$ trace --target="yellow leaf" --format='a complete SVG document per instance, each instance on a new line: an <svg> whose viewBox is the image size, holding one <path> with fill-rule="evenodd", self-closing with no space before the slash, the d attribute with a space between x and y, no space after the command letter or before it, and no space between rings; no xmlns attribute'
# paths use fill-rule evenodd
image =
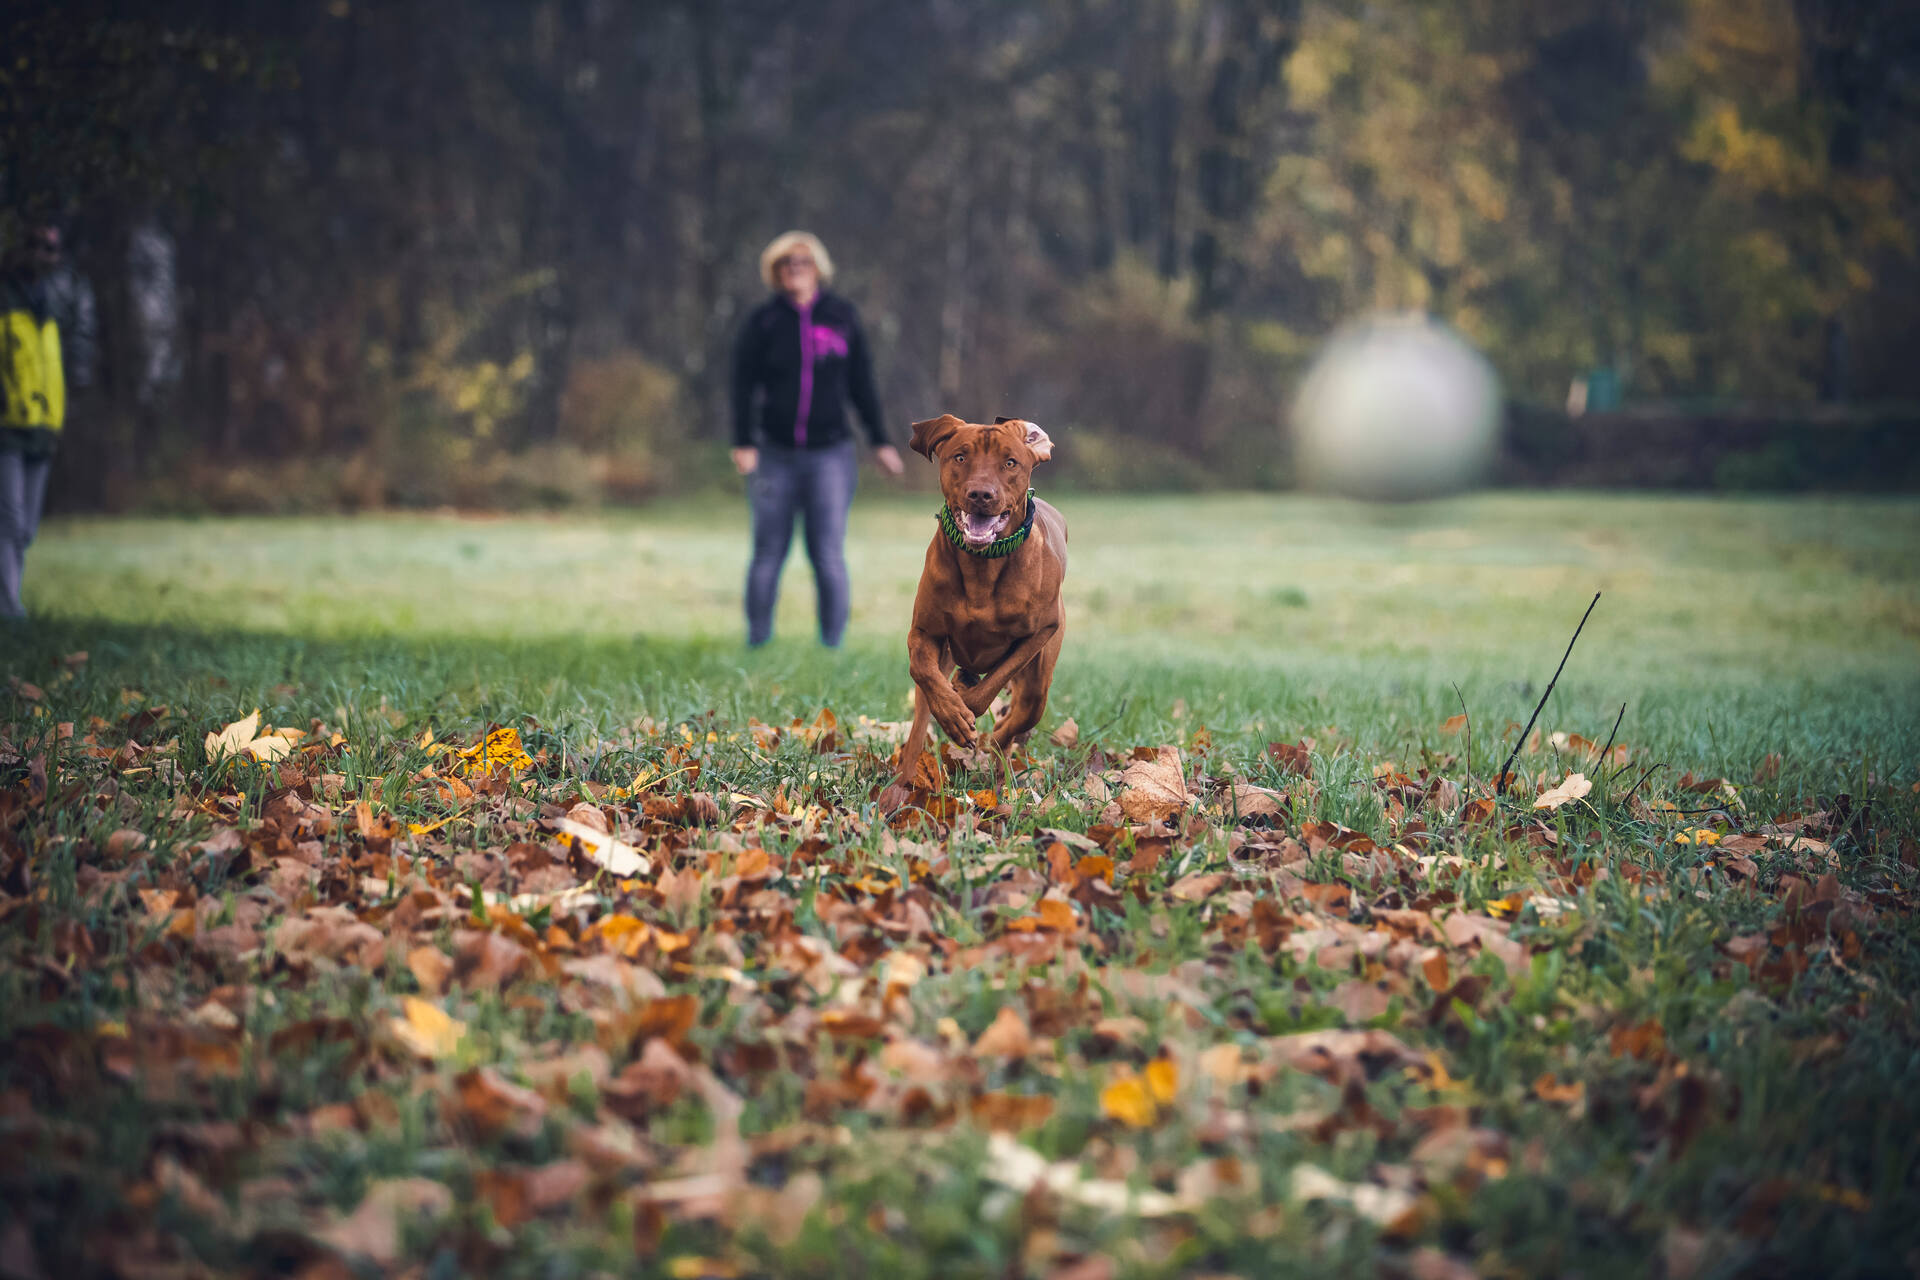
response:
<svg viewBox="0 0 1920 1280"><path fill-rule="evenodd" d="M1161 1105L1171 1104L1177 1096L1179 1085L1179 1074L1177 1065L1169 1059L1159 1058L1149 1063L1145 1069L1145 1078L1154 1100Z"/></svg>
<svg viewBox="0 0 1920 1280"><path fill-rule="evenodd" d="M532 766L533 760L525 751L517 729L503 726L492 731L479 743L472 747L460 750L457 754L467 762L468 773L486 774L498 767L504 767L514 772L522 771Z"/></svg>
<svg viewBox="0 0 1920 1280"><path fill-rule="evenodd" d="M272 762L290 753L295 742L304 735L304 731L290 729L270 730L263 736L260 732L260 713L257 709L247 717L229 724L220 732L206 734L205 747L209 760L216 760L224 756L246 755L262 762Z"/></svg>
<svg viewBox="0 0 1920 1280"><path fill-rule="evenodd" d="M1693 844L1699 846L1708 846L1717 845L1721 839L1720 833L1707 828L1693 828L1693 829L1677 832L1674 837L1675 842L1681 844Z"/></svg>
<svg viewBox="0 0 1920 1280"><path fill-rule="evenodd" d="M287 735L288 731L276 731L255 739L243 749L253 757L263 762L270 762L281 758L292 751L293 742Z"/></svg>
<svg viewBox="0 0 1920 1280"><path fill-rule="evenodd" d="M209 732L205 739L205 750L209 759L215 759L223 755L240 754L258 735L261 712L257 709L249 716L228 725L217 733Z"/></svg>
<svg viewBox="0 0 1920 1280"><path fill-rule="evenodd" d="M404 1016L390 1019L390 1028L395 1038L405 1047L422 1058L433 1059L449 1056L455 1052L466 1031L465 1024L453 1018L438 1006L418 997L408 996L401 999Z"/></svg>
<svg viewBox="0 0 1920 1280"><path fill-rule="evenodd" d="M1534 802L1535 809L1555 809L1589 794L1592 789L1592 782L1578 771L1568 774L1560 784L1541 794Z"/></svg>
<svg viewBox="0 0 1920 1280"><path fill-rule="evenodd" d="M1137 1077L1130 1076L1112 1081L1101 1091L1100 1102L1103 1114L1134 1128L1145 1128L1153 1124L1157 1116L1157 1108L1147 1082Z"/></svg>
<svg viewBox="0 0 1920 1280"><path fill-rule="evenodd" d="M625 913L616 913L602 919L595 927L595 932L612 947L630 957L634 957L654 933L651 925Z"/></svg>

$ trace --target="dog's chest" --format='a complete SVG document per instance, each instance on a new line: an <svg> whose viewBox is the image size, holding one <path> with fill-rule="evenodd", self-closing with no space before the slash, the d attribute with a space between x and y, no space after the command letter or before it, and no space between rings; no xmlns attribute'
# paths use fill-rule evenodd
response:
<svg viewBox="0 0 1920 1280"><path fill-rule="evenodd" d="M997 663L1022 641L1051 618L1052 609L1035 610L1031 601L995 595L978 600L970 599L962 615L952 620L948 636L955 660L962 668L982 674Z"/></svg>

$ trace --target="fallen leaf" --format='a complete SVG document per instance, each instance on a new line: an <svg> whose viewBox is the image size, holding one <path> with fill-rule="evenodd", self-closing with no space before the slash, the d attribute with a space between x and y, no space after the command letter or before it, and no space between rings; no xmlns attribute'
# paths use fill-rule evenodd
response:
<svg viewBox="0 0 1920 1280"><path fill-rule="evenodd" d="M344 1253L362 1257L382 1266L391 1266L399 1260L403 1221L416 1222L441 1217L453 1211L454 1195L446 1186L429 1179L415 1177L381 1181L371 1184L356 1210L318 1233L321 1240Z"/></svg>
<svg viewBox="0 0 1920 1280"><path fill-rule="evenodd" d="M993 1022L985 1029L974 1043L972 1051L976 1057L1024 1058L1032 1051L1031 1033L1025 1020L1011 1004L1001 1006Z"/></svg>
<svg viewBox="0 0 1920 1280"><path fill-rule="evenodd" d="M1542 793L1535 799L1533 807L1537 809L1555 809L1589 794L1592 789L1592 782L1580 772L1568 773L1561 783Z"/></svg>
<svg viewBox="0 0 1920 1280"><path fill-rule="evenodd" d="M1162 1217L1188 1210L1192 1205L1180 1198L1152 1189L1136 1189L1121 1180L1084 1178L1078 1159L1052 1162L1004 1132L996 1132L989 1137L987 1162L983 1169L985 1176L1021 1194L1042 1186L1062 1200L1114 1215L1125 1214L1147 1218Z"/></svg>
<svg viewBox="0 0 1920 1280"><path fill-rule="evenodd" d="M1184 778L1178 749L1170 745L1157 748L1153 759L1134 761L1123 770L1118 800L1123 813L1134 822L1164 821L1187 807L1190 797Z"/></svg>
<svg viewBox="0 0 1920 1280"><path fill-rule="evenodd" d="M1302 1202L1325 1200L1349 1204L1362 1216L1378 1224L1389 1235L1402 1236L1412 1233L1419 1226L1422 1216L1420 1199L1412 1192L1401 1188L1364 1183L1346 1183L1314 1165L1303 1163L1294 1167L1291 1184L1293 1198Z"/></svg>
<svg viewBox="0 0 1920 1280"><path fill-rule="evenodd" d="M512 772L521 772L531 767L535 761L525 752L518 730L512 727L499 727L488 732L478 744L456 752L469 776L488 774L497 768L504 768Z"/></svg>
<svg viewBox="0 0 1920 1280"><path fill-rule="evenodd" d="M1226 873L1192 873L1175 882L1168 889L1168 895L1177 901L1198 902L1211 896L1231 879Z"/></svg>
<svg viewBox="0 0 1920 1280"><path fill-rule="evenodd" d="M561 832L579 841L583 851L590 860L616 876L629 877L648 875L651 870L651 863L637 848L583 823L566 817L555 820L555 827Z"/></svg>
<svg viewBox="0 0 1920 1280"><path fill-rule="evenodd" d="M430 1001L407 995L401 1001L404 1016L389 1019L389 1026L396 1039L406 1048L421 1058L432 1060L449 1056L456 1052L467 1027Z"/></svg>
<svg viewBox="0 0 1920 1280"><path fill-rule="evenodd" d="M453 962L435 945L422 945L411 950L408 954L407 961L409 969L424 992L436 997L444 994L452 976Z"/></svg>
<svg viewBox="0 0 1920 1280"><path fill-rule="evenodd" d="M1100 1095L1100 1105L1103 1114L1133 1128L1149 1128L1157 1118L1159 1109L1148 1081L1138 1076L1129 1075L1114 1080L1103 1088Z"/></svg>
<svg viewBox="0 0 1920 1280"><path fill-rule="evenodd" d="M1162 1105L1170 1105L1177 1097L1179 1086L1179 1074L1177 1065L1169 1058L1157 1058L1147 1064L1144 1075L1153 1100Z"/></svg>
<svg viewBox="0 0 1920 1280"><path fill-rule="evenodd" d="M299 732L294 730L259 732L261 712L257 709L247 717L231 723L218 732L208 732L204 741L206 755L211 762L227 756L247 755L262 762L277 760L291 752Z"/></svg>
<svg viewBox="0 0 1920 1280"><path fill-rule="evenodd" d="M1548 1072L1538 1077L1532 1086L1534 1094L1543 1101L1572 1104L1582 1101L1585 1096L1585 1085L1583 1081L1559 1082L1554 1073Z"/></svg>

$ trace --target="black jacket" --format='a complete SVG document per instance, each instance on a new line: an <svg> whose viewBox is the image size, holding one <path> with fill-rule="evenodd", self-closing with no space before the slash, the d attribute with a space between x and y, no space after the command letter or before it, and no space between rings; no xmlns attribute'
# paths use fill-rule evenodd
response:
<svg viewBox="0 0 1920 1280"><path fill-rule="evenodd" d="M811 303L807 339L811 368L809 377L802 362L801 312L783 295L772 296L748 315L735 344L732 376L733 446L749 447L762 443L775 446L819 448L839 443L852 435L847 410L849 399L858 411L873 446L889 444L873 376L871 353L854 306L844 298L822 290ZM806 400L804 439L798 429L803 394Z"/></svg>

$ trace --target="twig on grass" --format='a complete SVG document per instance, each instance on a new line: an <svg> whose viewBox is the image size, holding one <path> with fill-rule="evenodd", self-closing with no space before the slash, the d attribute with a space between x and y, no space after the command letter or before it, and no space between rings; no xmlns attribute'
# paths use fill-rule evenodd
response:
<svg viewBox="0 0 1920 1280"><path fill-rule="evenodd" d="M1509 769L1525 743L1540 713L1553 690L1577 639L1586 622L1602 593L1596 592L1574 633L1560 663L1525 727L1521 731L1513 750L1497 774L1495 780L1496 794L1504 794Z"/></svg>
<svg viewBox="0 0 1920 1280"><path fill-rule="evenodd" d="M1613 744L1628 704L1624 700L1621 708L1609 737L1599 753L1598 759L1602 764L1606 761L1607 754Z"/></svg>
<svg viewBox="0 0 1920 1280"><path fill-rule="evenodd" d="M1462 715L1465 720L1466 737L1465 750L1465 756L1469 777L1472 769L1472 735L1471 718L1457 682L1451 682L1456 693L1456 697L1462 708Z"/></svg>
<svg viewBox="0 0 1920 1280"><path fill-rule="evenodd" d="M1651 766L1645 771L1621 801L1622 805L1628 804L1638 790L1651 774L1660 768L1665 767L1665 761Z"/></svg>

